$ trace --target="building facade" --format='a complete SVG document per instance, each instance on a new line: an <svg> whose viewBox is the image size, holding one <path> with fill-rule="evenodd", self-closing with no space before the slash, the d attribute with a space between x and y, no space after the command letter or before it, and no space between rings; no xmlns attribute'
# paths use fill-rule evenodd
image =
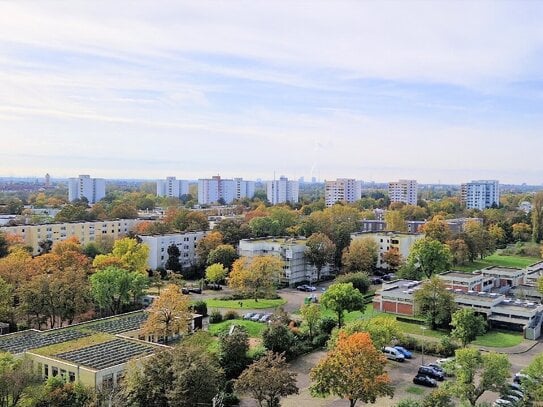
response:
<svg viewBox="0 0 543 407"><path fill-rule="evenodd" d="M86 198L90 204L93 204L105 197L105 180L100 178L92 178L88 175L79 175L79 178L70 178L68 184L69 202L79 199Z"/></svg>
<svg viewBox="0 0 543 407"><path fill-rule="evenodd" d="M390 202L402 202L409 205L416 205L417 203L418 186L416 180L400 180L396 182L390 182L388 187Z"/></svg>
<svg viewBox="0 0 543 407"><path fill-rule="evenodd" d="M343 178L339 178L334 181L325 181L325 202L326 206L331 206L338 202L352 203L360 199L361 199L362 181L358 181L354 179Z"/></svg>
<svg viewBox="0 0 543 407"><path fill-rule="evenodd" d="M168 249L171 245L177 246L180 252L180 256L179 261L182 267L185 268L195 265L198 259L196 253L196 247L199 240L207 233L203 231L197 231L198 232L175 233L160 235L138 235L142 243L149 247L148 268L155 270L159 268L164 268L169 256Z"/></svg>
<svg viewBox="0 0 543 407"><path fill-rule="evenodd" d="M187 195L189 192L189 182L185 180L177 180L176 177L168 177L164 180L157 180L157 196L175 198L179 198L183 195Z"/></svg>
<svg viewBox="0 0 543 407"><path fill-rule="evenodd" d="M46 240L50 240L53 244L71 237L75 237L84 245L99 240L104 237L115 240L125 236L142 220L136 219L122 219L118 220L90 222L57 223L33 225L10 226L0 227L0 230L6 233L18 235L22 237L26 245L32 248L34 256L40 253L40 249L39 242Z"/></svg>
<svg viewBox="0 0 543 407"><path fill-rule="evenodd" d="M244 239L239 242L238 253L241 257L253 258L257 256L272 255L279 257L284 261L284 271L281 279L281 283L287 285L292 286L298 283L309 281L311 283L317 280L317 269L309 263L305 254L307 250L306 239L302 238L268 237L266 238ZM332 269L326 265L321 271L321 278L330 275Z"/></svg>
<svg viewBox="0 0 543 407"><path fill-rule="evenodd" d="M298 181L289 181L287 177L282 176L277 180L269 181L266 183L267 191L267 199L272 205L289 202L293 203L297 203L299 199L299 185Z"/></svg>
<svg viewBox="0 0 543 407"><path fill-rule="evenodd" d="M221 177L217 175L209 179L198 179L198 203L201 205L206 205L218 203L222 200L224 204L231 204L234 200L246 198L250 199L254 197L255 189L255 181L246 181L241 178L229 179L221 179Z"/></svg>
<svg viewBox="0 0 543 407"><path fill-rule="evenodd" d="M499 183L497 180L481 180L477 181L474 181L467 183L461 185L461 198L464 205L469 209L476 209L483 210L494 205L499 205L500 198Z"/></svg>

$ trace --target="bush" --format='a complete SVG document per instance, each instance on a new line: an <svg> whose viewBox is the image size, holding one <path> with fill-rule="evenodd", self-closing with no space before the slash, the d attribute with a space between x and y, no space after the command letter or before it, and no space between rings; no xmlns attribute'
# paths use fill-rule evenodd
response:
<svg viewBox="0 0 543 407"><path fill-rule="evenodd" d="M354 288L358 289L362 294L367 293L371 285L369 277L366 273L362 272L358 272L354 273L349 273L341 275L336 278L335 283L352 283Z"/></svg>
<svg viewBox="0 0 543 407"><path fill-rule="evenodd" d="M205 301L201 300L197 300L191 307L193 312L197 314L203 315L204 317L208 315L207 305Z"/></svg>
<svg viewBox="0 0 543 407"><path fill-rule="evenodd" d="M234 310L227 310L223 317L224 320L228 320L239 319L240 317L240 315Z"/></svg>
<svg viewBox="0 0 543 407"><path fill-rule="evenodd" d="M335 327L336 327L337 323L336 319L332 317L324 317L319 321L317 329L320 333L326 335L330 336L331 333Z"/></svg>
<svg viewBox="0 0 543 407"><path fill-rule="evenodd" d="M276 353L280 353L285 352L288 356L291 352L291 348L294 343L295 339L293 334L287 326L280 323L274 322L266 327L262 335L263 340L263 344L267 349L272 351Z"/></svg>
<svg viewBox="0 0 543 407"><path fill-rule="evenodd" d="M288 354L289 359L292 359L304 354L311 353L309 352L313 351L314 347L311 341L303 340L296 340L293 345L292 345Z"/></svg>
<svg viewBox="0 0 543 407"><path fill-rule="evenodd" d="M223 321L223 317L220 311L216 310L213 310L210 315L209 318L209 322L210 324L219 323Z"/></svg>
<svg viewBox="0 0 543 407"><path fill-rule="evenodd" d="M313 338L312 343L314 348L320 348L325 346L330 336L331 335L320 333L322 334L319 334Z"/></svg>
<svg viewBox="0 0 543 407"><path fill-rule="evenodd" d="M449 357L454 355L456 349L458 349L458 345L453 341L451 339L449 336L446 336L442 338L440 343L441 347L441 351L440 352L442 356Z"/></svg>

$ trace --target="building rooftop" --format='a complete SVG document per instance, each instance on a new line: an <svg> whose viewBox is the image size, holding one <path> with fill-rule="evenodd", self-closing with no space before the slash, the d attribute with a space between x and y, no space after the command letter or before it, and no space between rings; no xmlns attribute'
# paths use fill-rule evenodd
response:
<svg viewBox="0 0 543 407"><path fill-rule="evenodd" d="M494 302L499 301L497 300L501 299L505 297L501 294L495 293L490 293L475 291L465 291L458 289L453 290L449 288L447 290L452 292L456 298L460 299L462 298L471 300L476 299L477 301Z"/></svg>
<svg viewBox="0 0 543 407"><path fill-rule="evenodd" d="M525 310L529 312L533 311L536 312L540 309L543 309L542 305L535 302L526 301L510 299L511 298L507 298L503 300L503 301L496 305L496 311L504 310L506 311L517 312L520 310Z"/></svg>
<svg viewBox="0 0 543 407"><path fill-rule="evenodd" d="M265 242L269 243L288 244L300 244L305 245L308 240L304 237L273 237L269 236L269 237L242 239L242 241L247 242Z"/></svg>
<svg viewBox="0 0 543 407"><path fill-rule="evenodd" d="M469 279L482 276L478 273L473 273L463 272L451 270L440 274L437 276L440 277L442 276L445 277L460 278Z"/></svg>
<svg viewBox="0 0 543 407"><path fill-rule="evenodd" d="M0 336L0 351L9 352L13 354L18 354L30 350L65 342L84 337L89 336L90 333L74 329L61 329L47 332L47 331L28 330L2 336Z"/></svg>
<svg viewBox="0 0 543 407"><path fill-rule="evenodd" d="M490 272L491 273L507 274L514 275L518 275L519 273L523 273L524 271L523 269L507 267L495 266L491 266L484 269L480 270L481 272L486 273Z"/></svg>

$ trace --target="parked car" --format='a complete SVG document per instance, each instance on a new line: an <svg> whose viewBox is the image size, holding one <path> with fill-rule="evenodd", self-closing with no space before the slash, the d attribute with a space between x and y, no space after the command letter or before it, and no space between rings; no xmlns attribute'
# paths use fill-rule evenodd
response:
<svg viewBox="0 0 543 407"><path fill-rule="evenodd" d="M383 275L382 279L385 281L390 281L394 279L395 277L396 276L392 273L387 274Z"/></svg>
<svg viewBox="0 0 543 407"><path fill-rule="evenodd" d="M513 382L518 384L522 384L523 381L529 380L533 379L530 376L519 372L514 375Z"/></svg>
<svg viewBox="0 0 543 407"><path fill-rule="evenodd" d="M510 394L506 394L501 396L501 399L505 400L510 401L515 404L520 402L522 399L522 397L515 396Z"/></svg>
<svg viewBox="0 0 543 407"><path fill-rule="evenodd" d="M429 387L437 387L437 381L425 375L419 374L417 374L413 379L413 383Z"/></svg>
<svg viewBox="0 0 543 407"><path fill-rule="evenodd" d="M514 389L515 388L508 388L507 387L504 393L506 395L512 395L521 399L524 399L524 394L522 391Z"/></svg>
<svg viewBox="0 0 543 407"><path fill-rule="evenodd" d="M254 315L250 318L251 321L255 321L255 322L259 321L259 320L263 315L264 317L264 314L260 314L258 313Z"/></svg>
<svg viewBox="0 0 543 407"><path fill-rule="evenodd" d="M243 319L248 320L249 320L256 314L253 312L249 312L243 315Z"/></svg>
<svg viewBox="0 0 543 407"><path fill-rule="evenodd" d="M496 399L492 405L494 407L505 407L514 406L514 403L511 402L507 400L501 399Z"/></svg>
<svg viewBox="0 0 543 407"><path fill-rule="evenodd" d="M182 293L183 294L188 295L190 292L188 288L184 287L181 289Z"/></svg>
<svg viewBox="0 0 543 407"><path fill-rule="evenodd" d="M385 347L383 351L383 352L387 358L388 359L400 362L404 362L405 360L405 356L398 350L392 347Z"/></svg>
<svg viewBox="0 0 543 407"><path fill-rule="evenodd" d="M306 292L312 292L316 291L316 287L305 284L298 286L297 289L298 290Z"/></svg>
<svg viewBox="0 0 543 407"><path fill-rule="evenodd" d="M508 383L507 388L510 389L519 391L523 393L524 392L521 385L517 383L514 382L509 384Z"/></svg>
<svg viewBox="0 0 543 407"><path fill-rule="evenodd" d="M421 374L426 375L437 380L442 381L444 380L444 373L437 370L429 366L420 366L418 370L418 374Z"/></svg>
<svg viewBox="0 0 543 407"><path fill-rule="evenodd" d="M371 284L375 285L382 284L383 280L381 278L377 277L373 277L372 279L371 277Z"/></svg>
<svg viewBox="0 0 543 407"><path fill-rule="evenodd" d="M202 289L198 287L191 287L190 289L189 287L189 292L193 293L200 294L202 293Z"/></svg>
<svg viewBox="0 0 543 407"><path fill-rule="evenodd" d="M454 357L451 357L447 358L437 359L435 363L440 366L443 367L444 365L454 361L455 359Z"/></svg>
<svg viewBox="0 0 543 407"><path fill-rule="evenodd" d="M412 357L412 353L403 347L401 346L394 346L394 348L402 353L406 359L411 359Z"/></svg>
<svg viewBox="0 0 543 407"><path fill-rule="evenodd" d="M263 322L266 323L271 320L272 314L264 314L259 320L259 322Z"/></svg>
<svg viewBox="0 0 543 407"><path fill-rule="evenodd" d="M445 374L446 374L442 366L441 366L436 363L430 363L425 366L427 366L431 367L436 370L444 373Z"/></svg>

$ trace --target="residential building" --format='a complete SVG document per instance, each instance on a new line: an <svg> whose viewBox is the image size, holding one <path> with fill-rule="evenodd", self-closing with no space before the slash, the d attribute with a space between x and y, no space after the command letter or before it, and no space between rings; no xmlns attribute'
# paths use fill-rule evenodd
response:
<svg viewBox="0 0 543 407"><path fill-rule="evenodd" d="M198 241L207 233L201 230L196 232L174 233L159 235L138 235L143 243L149 247L148 268L155 270L159 268L164 268L169 256L168 249L171 245L176 245L180 252L180 256L179 260L182 267L185 268L195 265L197 261L196 248Z"/></svg>
<svg viewBox="0 0 543 407"><path fill-rule="evenodd" d="M388 187L389 193L389 197L391 202L402 202L409 205L417 205L417 200L418 188L416 180L400 180L396 182L390 182Z"/></svg>
<svg viewBox="0 0 543 407"><path fill-rule="evenodd" d="M70 178L68 184L69 200L70 202L78 199L86 198L90 204L93 204L105 197L105 180L100 178L92 178L88 175L79 175L79 178Z"/></svg>
<svg viewBox="0 0 543 407"><path fill-rule="evenodd" d="M221 179L221 177L217 175L209 179L198 179L198 203L201 205L206 205L218 203L231 204L234 200L246 198L253 198L255 190L255 181L245 181L241 178L229 179Z"/></svg>
<svg viewBox="0 0 543 407"><path fill-rule="evenodd" d="M478 181L474 181L467 183L461 185L461 198L464 205L469 209L476 209L483 210L494 205L499 205L500 196L499 183L497 180L480 180Z"/></svg>
<svg viewBox="0 0 543 407"><path fill-rule="evenodd" d="M374 232L370 233L355 233L351 234L351 240L353 241L357 239L370 237L377 243L379 252L376 267L379 268L387 269L390 267L383 261L383 257L386 252L391 249L399 252L403 259L407 258L414 243L419 239L425 236L422 234L400 233L394 232Z"/></svg>
<svg viewBox="0 0 543 407"><path fill-rule="evenodd" d="M299 185L298 181L289 181L287 177L282 176L277 180L269 181L266 183L267 189L267 199L272 205L289 202L292 203L297 203L299 199Z"/></svg>
<svg viewBox="0 0 543 407"><path fill-rule="evenodd" d="M177 180L176 177L168 177L164 180L157 180L157 196L174 198L178 198L189 193L189 182L185 180Z"/></svg>
<svg viewBox="0 0 543 407"><path fill-rule="evenodd" d="M361 197L362 181L358 181L354 179L343 178L339 178L334 181L325 181L325 202L326 206L331 206L338 202L352 203L362 198Z"/></svg>
<svg viewBox="0 0 543 407"><path fill-rule="evenodd" d="M311 283L317 280L317 269L309 263L305 254L307 250L306 242L305 238L268 237L266 238L244 239L239 242L238 254L242 257L253 258L257 256L268 255L273 255L282 259L285 263L281 283L287 285L292 286L297 283L309 281ZM330 275L331 271L331 267L327 266L321 270L321 277Z"/></svg>
<svg viewBox="0 0 543 407"><path fill-rule="evenodd" d="M456 291L460 290L465 292L472 291L477 291L490 292L494 285L494 278L490 276L486 276L479 272L468 273L453 271L448 271L437 275L444 282L446 286Z"/></svg>
<svg viewBox="0 0 543 407"><path fill-rule="evenodd" d="M55 243L71 237L75 237L84 245L105 238L109 238L115 240L127 235L135 226L143 220L136 219L121 219L117 220L89 222L76 222L56 223L32 225L7 226L0 227L0 231L21 236L27 246L32 247L34 256L40 253L40 248L39 243L45 240L49 240Z"/></svg>
<svg viewBox="0 0 543 407"><path fill-rule="evenodd" d="M359 232L363 233L374 232L382 232L386 230L386 221L382 220L362 219L364 220L359 221Z"/></svg>

